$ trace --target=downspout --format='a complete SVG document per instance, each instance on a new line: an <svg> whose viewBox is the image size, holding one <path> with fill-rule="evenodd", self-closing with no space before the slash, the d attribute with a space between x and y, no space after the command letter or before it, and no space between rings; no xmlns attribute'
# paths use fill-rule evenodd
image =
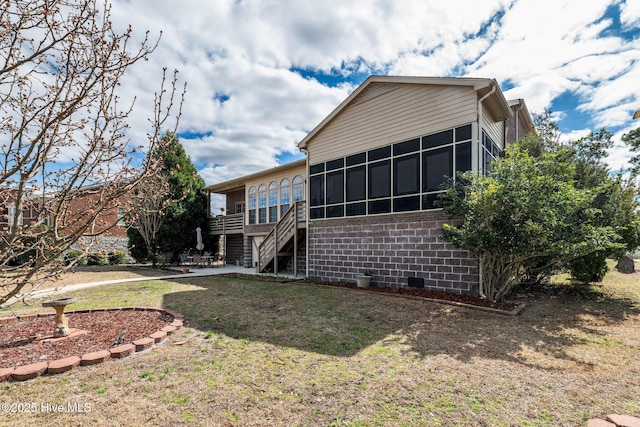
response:
<svg viewBox="0 0 640 427"><path fill-rule="evenodd" d="M483 111L482 106L482 102L490 96L494 94L496 90L496 85L491 81L490 83L491 89L488 93L478 100L478 109L477 107L478 115L477 121L478 127L478 141L481 146L482 142L482 113ZM480 164L480 155L478 161ZM480 168L477 169L480 170ZM476 165L479 166L481 165Z"/></svg>
<svg viewBox="0 0 640 427"><path fill-rule="evenodd" d="M482 102L490 96L494 94L496 90L496 85L490 80L491 91L478 100L478 109L477 107L478 115L477 121L478 129L478 146L479 148L478 153L481 154L482 152L482 112ZM482 279L483 275L482 265L483 264L479 263L479 292L480 296L484 297L483 287L483 283ZM477 170L481 172L481 157L479 154L478 161Z"/></svg>
<svg viewBox="0 0 640 427"><path fill-rule="evenodd" d="M304 153L306 161L305 171L307 176L304 179L305 205L305 249L306 253L305 260L305 277L309 277L309 262L310 258L309 235L309 229L310 207L308 199L309 198L307 181L309 176L309 159L308 152L306 148L300 148L300 151ZM297 257L297 254L294 255Z"/></svg>
<svg viewBox="0 0 640 427"><path fill-rule="evenodd" d="M518 130L519 132L519 113L522 109L524 106L521 99L520 98L518 106L515 111L515 142L519 140Z"/></svg>

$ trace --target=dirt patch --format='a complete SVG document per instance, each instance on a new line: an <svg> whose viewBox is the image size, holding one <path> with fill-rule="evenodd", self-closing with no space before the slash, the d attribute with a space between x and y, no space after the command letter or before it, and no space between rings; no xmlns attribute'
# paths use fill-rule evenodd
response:
<svg viewBox="0 0 640 427"><path fill-rule="evenodd" d="M489 308L509 312L514 310L521 304L512 302L504 302L500 303L489 301L485 299L459 294L455 294L421 288L403 287L398 288L371 286L368 288L358 288L355 283L343 282L327 282L311 281L290 279L274 276L263 276L247 275L239 273L229 273L220 276L251 280L266 281L282 283L294 282L301 283L306 283L314 285L321 285L347 288L367 292L372 292L410 296L425 298L442 301L453 302L479 307Z"/></svg>
<svg viewBox="0 0 640 427"><path fill-rule="evenodd" d="M170 323L174 319L159 311L119 310L115 311L98 311L79 313L66 313L71 328L89 331L85 334L60 340L51 340L45 339L52 334L54 316L45 316L32 319L21 319L0 324L0 368L16 367L44 361L51 361L76 355L80 357L84 354L107 349L118 345L130 343L154 333Z"/></svg>

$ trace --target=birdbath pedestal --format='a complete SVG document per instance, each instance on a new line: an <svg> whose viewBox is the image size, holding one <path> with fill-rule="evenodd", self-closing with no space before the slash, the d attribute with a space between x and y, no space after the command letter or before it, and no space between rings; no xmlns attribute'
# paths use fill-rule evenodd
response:
<svg viewBox="0 0 640 427"><path fill-rule="evenodd" d="M76 302L76 298L72 297L43 302L42 305L44 307L52 307L56 310L55 323L55 327L53 333L53 337L64 337L70 335L70 330L68 324L68 320L64 314L64 309L66 305Z"/></svg>

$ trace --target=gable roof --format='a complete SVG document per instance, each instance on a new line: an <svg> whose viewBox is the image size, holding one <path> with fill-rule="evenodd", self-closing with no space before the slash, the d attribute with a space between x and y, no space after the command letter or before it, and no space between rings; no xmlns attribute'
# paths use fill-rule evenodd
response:
<svg viewBox="0 0 640 427"><path fill-rule="evenodd" d="M437 85L446 86L461 86L472 87L478 94L478 99L490 94L485 100L483 105L487 107L498 121L506 120L513 115L512 111L495 79L477 78L442 77L415 77L393 76L370 76L359 86L341 103L321 122L298 143L299 149L305 149L310 141L328 124L342 112L348 106L360 103L394 89L403 84Z"/></svg>
<svg viewBox="0 0 640 427"><path fill-rule="evenodd" d="M208 186L202 189L202 191L208 191L213 193L224 194L238 190L243 190L246 182L254 179L263 177L303 166L306 164L306 158L302 159L267 169L226 181Z"/></svg>

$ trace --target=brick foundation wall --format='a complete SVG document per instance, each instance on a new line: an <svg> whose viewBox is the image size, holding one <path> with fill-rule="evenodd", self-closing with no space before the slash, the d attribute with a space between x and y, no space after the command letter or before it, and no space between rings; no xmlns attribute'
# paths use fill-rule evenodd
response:
<svg viewBox="0 0 640 427"><path fill-rule="evenodd" d="M225 262L231 264L235 264L240 258L244 254L243 247L243 234L232 234L226 236L226 247Z"/></svg>
<svg viewBox="0 0 640 427"><path fill-rule="evenodd" d="M292 275L298 277L306 277L306 252L305 241L304 236L300 239L297 250L298 248L296 263L296 272L294 269L293 257L289 258L285 267L280 266L278 274L285 274Z"/></svg>
<svg viewBox="0 0 640 427"><path fill-rule="evenodd" d="M273 223L265 224L245 225L244 230L244 268L255 268L255 263L258 260L253 260L253 255L252 244L253 236L265 236L273 229L274 225Z"/></svg>
<svg viewBox="0 0 640 427"><path fill-rule="evenodd" d="M355 277L367 270L371 270L374 276L373 283L380 286L407 286L407 277L424 278L424 288L474 296L478 296L479 270L477 260L469 252L459 249L442 239L439 228L450 219L441 211L399 214L311 221L308 226L309 240L308 256L309 260L309 269L308 276L328 281L355 281Z"/></svg>
<svg viewBox="0 0 640 427"><path fill-rule="evenodd" d="M246 236L245 234L244 239L244 262L243 267L248 268L252 268L254 267L254 263L252 257L252 236Z"/></svg>

